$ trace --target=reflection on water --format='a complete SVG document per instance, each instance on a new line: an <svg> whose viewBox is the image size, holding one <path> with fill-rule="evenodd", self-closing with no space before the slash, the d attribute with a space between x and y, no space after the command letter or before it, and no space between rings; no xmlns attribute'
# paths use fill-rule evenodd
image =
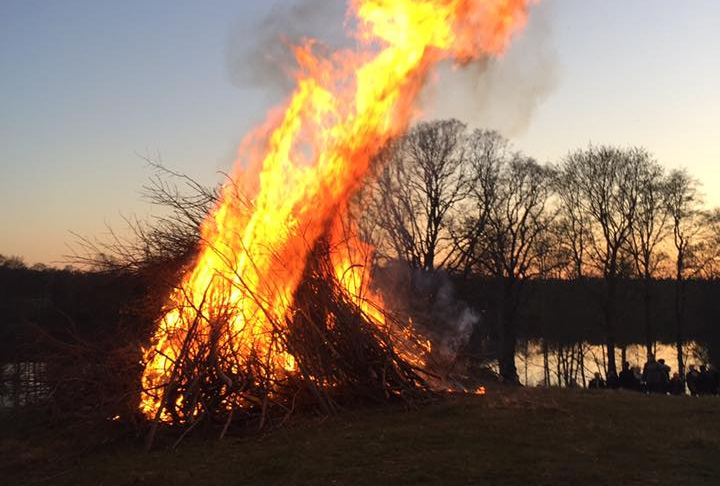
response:
<svg viewBox="0 0 720 486"><path fill-rule="evenodd" d="M47 367L46 363L36 362L20 362L18 363L10 363L2 365L0 379L0 408L7 408L30 405L48 397L50 391L47 382Z"/></svg>
<svg viewBox="0 0 720 486"><path fill-rule="evenodd" d="M568 346L560 346L553 344L543 346L542 341L530 341L519 345L516 360L517 370L521 383L527 386L567 386L571 385L584 386L593 378L594 373L599 372L604 378L607 361L607 355L605 346L585 343ZM664 359L667 365L671 367L671 374L678 371L677 351L674 345L655 343L655 359ZM641 370L646 361L646 349L644 345L633 344L626 347L625 356L631 367L638 366ZM703 364L701 349L695 342L689 342L683 348L685 370L689 364ZM616 348L616 361L618 373L622 364L622 349Z"/></svg>

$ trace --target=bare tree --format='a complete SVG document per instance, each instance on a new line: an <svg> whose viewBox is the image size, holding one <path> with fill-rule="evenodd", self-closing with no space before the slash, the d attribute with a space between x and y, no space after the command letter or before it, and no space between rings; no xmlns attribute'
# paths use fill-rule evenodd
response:
<svg viewBox="0 0 720 486"><path fill-rule="evenodd" d="M662 262L668 256L658 249L668 234L669 227L668 194L667 185L663 168L653 160L649 160L639 173L639 192L635 220L632 226L627 246L637 276L642 282L644 330L647 355L654 354L654 345L656 338L653 332L651 310L651 293L652 283Z"/></svg>
<svg viewBox="0 0 720 486"><path fill-rule="evenodd" d="M194 255L201 236L201 225L219 198L219 188L204 186L190 177L167 168L157 161L146 158L149 166L154 170L154 174L142 188L141 195L146 201L163 209L163 214L148 221L140 220L135 217L126 217L125 222L130 236L123 236L112 228L108 228L110 237L106 239L94 239L76 234L76 243L73 248L73 254L67 257L72 263L102 271L126 270L135 272L158 268L172 262L181 263Z"/></svg>
<svg viewBox="0 0 720 486"><path fill-rule="evenodd" d="M492 278L496 283L497 316L496 320L499 343L499 362L500 374L506 381L517 383L518 377L515 362L517 335L516 326L518 308L521 302L522 283L527 279L534 277L541 271L544 254L548 251L545 235L553 216L546 209L550 193L550 179L548 169L531 159L516 153L505 159L496 167L482 169L486 172L496 174L492 177L475 177L479 186L486 183L493 187L481 187L475 194L484 196L475 202L486 208L486 221L482 232L476 233L478 241L475 247L473 263L476 270ZM484 199L485 195L493 195L488 199Z"/></svg>
<svg viewBox="0 0 720 486"><path fill-rule="evenodd" d="M450 227L455 207L465 197L470 186L466 168L465 125L457 120L445 120L419 124L381 153L379 164L381 170L371 189L374 193L373 202L367 215L379 229L377 247L391 258L396 258L407 262L411 267L432 271L452 258Z"/></svg>
<svg viewBox="0 0 720 486"><path fill-rule="evenodd" d="M627 263L624 251L628 243L636 216L641 184L641 174L645 172L650 159L649 154L642 148L623 149L607 146L592 147L570 153L561 164L562 178L572 183L558 187L565 205L573 203L589 222L588 257L603 278L605 285L605 294L603 300L603 309L607 351L608 356L607 371L608 379L617 379L617 370L615 361L617 293L619 280ZM569 194L568 190L577 191Z"/></svg>
<svg viewBox="0 0 720 486"><path fill-rule="evenodd" d="M18 256L7 256L0 254L0 267L14 270L21 269L26 269L27 265L24 261L22 257Z"/></svg>
<svg viewBox="0 0 720 486"><path fill-rule="evenodd" d="M491 209L498 201L501 169L513 155L510 149L509 141L496 131L476 129L467 140L467 161L470 172L470 184L465 199L458 204L460 216L455 219L451 228L454 259L446 261L449 268L466 276L473 270L482 240L487 229Z"/></svg>
<svg viewBox="0 0 720 486"><path fill-rule="evenodd" d="M590 230L591 225L589 212L585 211L582 202L584 193L578 177L580 175L578 171L563 170L556 167L553 183L554 189L558 197L558 218L554 229L557 236L557 250L566 255L565 276L578 281L582 280L585 276L589 243L591 239Z"/></svg>
<svg viewBox="0 0 720 486"><path fill-rule="evenodd" d="M671 220L674 250L675 308L675 321L676 347L678 363L678 371L681 377L685 377L684 368L684 354L683 347L685 339L686 291L686 280L701 271L704 266L704 259L701 255L703 243L703 232L707 216L701 210L702 202L699 191L699 183L684 170L675 170L670 173L667 184L667 207Z"/></svg>
<svg viewBox="0 0 720 486"><path fill-rule="evenodd" d="M693 266L697 267L692 275L696 277L711 280L720 280L720 206L703 211L700 224L703 226L703 237L700 244L698 245L699 249L696 253L701 253L695 259Z"/></svg>

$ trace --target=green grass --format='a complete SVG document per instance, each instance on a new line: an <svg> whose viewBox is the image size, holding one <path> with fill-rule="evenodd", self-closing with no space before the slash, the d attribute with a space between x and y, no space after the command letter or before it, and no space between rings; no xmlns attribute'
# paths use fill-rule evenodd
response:
<svg viewBox="0 0 720 486"><path fill-rule="evenodd" d="M720 485L720 398L649 397L636 393L502 388L490 391L486 397L454 397L410 411L391 407L364 408L325 420L303 419L285 428L261 435L217 439L186 438L175 451L164 446L145 454L140 443L114 443L77 450L82 443L64 436L62 430L38 430L24 438L18 424L9 424L0 441L0 484L129 485L361 484L545 484L549 485L610 484L667 484Z"/></svg>

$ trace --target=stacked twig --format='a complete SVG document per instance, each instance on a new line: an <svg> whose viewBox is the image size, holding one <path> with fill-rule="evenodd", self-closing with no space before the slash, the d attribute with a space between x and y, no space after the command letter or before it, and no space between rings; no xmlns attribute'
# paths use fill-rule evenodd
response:
<svg viewBox="0 0 720 486"><path fill-rule="evenodd" d="M272 326L263 339L266 349L262 354L238 343L232 321L237 309L202 303L187 314L194 317L183 324L184 340L173 362L173 368L164 386L144 392L160 403L148 441L150 446L160 422L183 426L188 432L202 422L222 425L223 436L231 424L254 424L260 428L282 423L297 409L313 410L322 414L331 414L346 404L371 401L402 400L408 402L433 395L427 379L433 375L407 358L398 345L411 345L412 335L399 333L400 324L389 320L389 316L381 322L365 313L337 280L332 266L329 243L322 237L309 255L301 282L295 292L291 309L283 318L274 318L272 312L266 312ZM287 368L278 367L279 355L289 355L292 362Z"/></svg>

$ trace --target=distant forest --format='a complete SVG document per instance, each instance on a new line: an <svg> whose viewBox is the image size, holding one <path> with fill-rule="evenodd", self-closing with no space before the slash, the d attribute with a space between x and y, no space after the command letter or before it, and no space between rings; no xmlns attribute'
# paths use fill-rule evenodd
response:
<svg viewBox="0 0 720 486"><path fill-rule="evenodd" d="M148 297L155 278L128 272L85 272L69 269L54 269L46 267L27 268L16 258L13 265L0 265L0 363L43 360L50 346L54 348L59 343L71 344L150 336L152 320L148 315ZM545 341L554 350L558 345L571 346L581 343L604 344L602 309L603 281L595 277L584 280L536 279L527 284L524 301L517 318L518 341L529 340ZM447 276L452 286L454 299L466 304L479 316L464 353L492 358L497 353L493 348L497 341L497 284L490 279L474 276ZM716 366L720 365L720 327L717 323L720 312L720 280L694 279L687 282L687 305L686 338L706 345L708 357ZM640 281L627 279L619 284L622 297L619 309L618 346L645 342L646 334L643 324L643 307L644 289ZM651 288L653 340L672 344L675 340L674 300L675 281L666 279L653 281ZM441 319L427 321L431 332L446 333L448 323ZM431 307L436 298L437 286L432 287L420 296ZM417 286L414 293L417 308Z"/></svg>

